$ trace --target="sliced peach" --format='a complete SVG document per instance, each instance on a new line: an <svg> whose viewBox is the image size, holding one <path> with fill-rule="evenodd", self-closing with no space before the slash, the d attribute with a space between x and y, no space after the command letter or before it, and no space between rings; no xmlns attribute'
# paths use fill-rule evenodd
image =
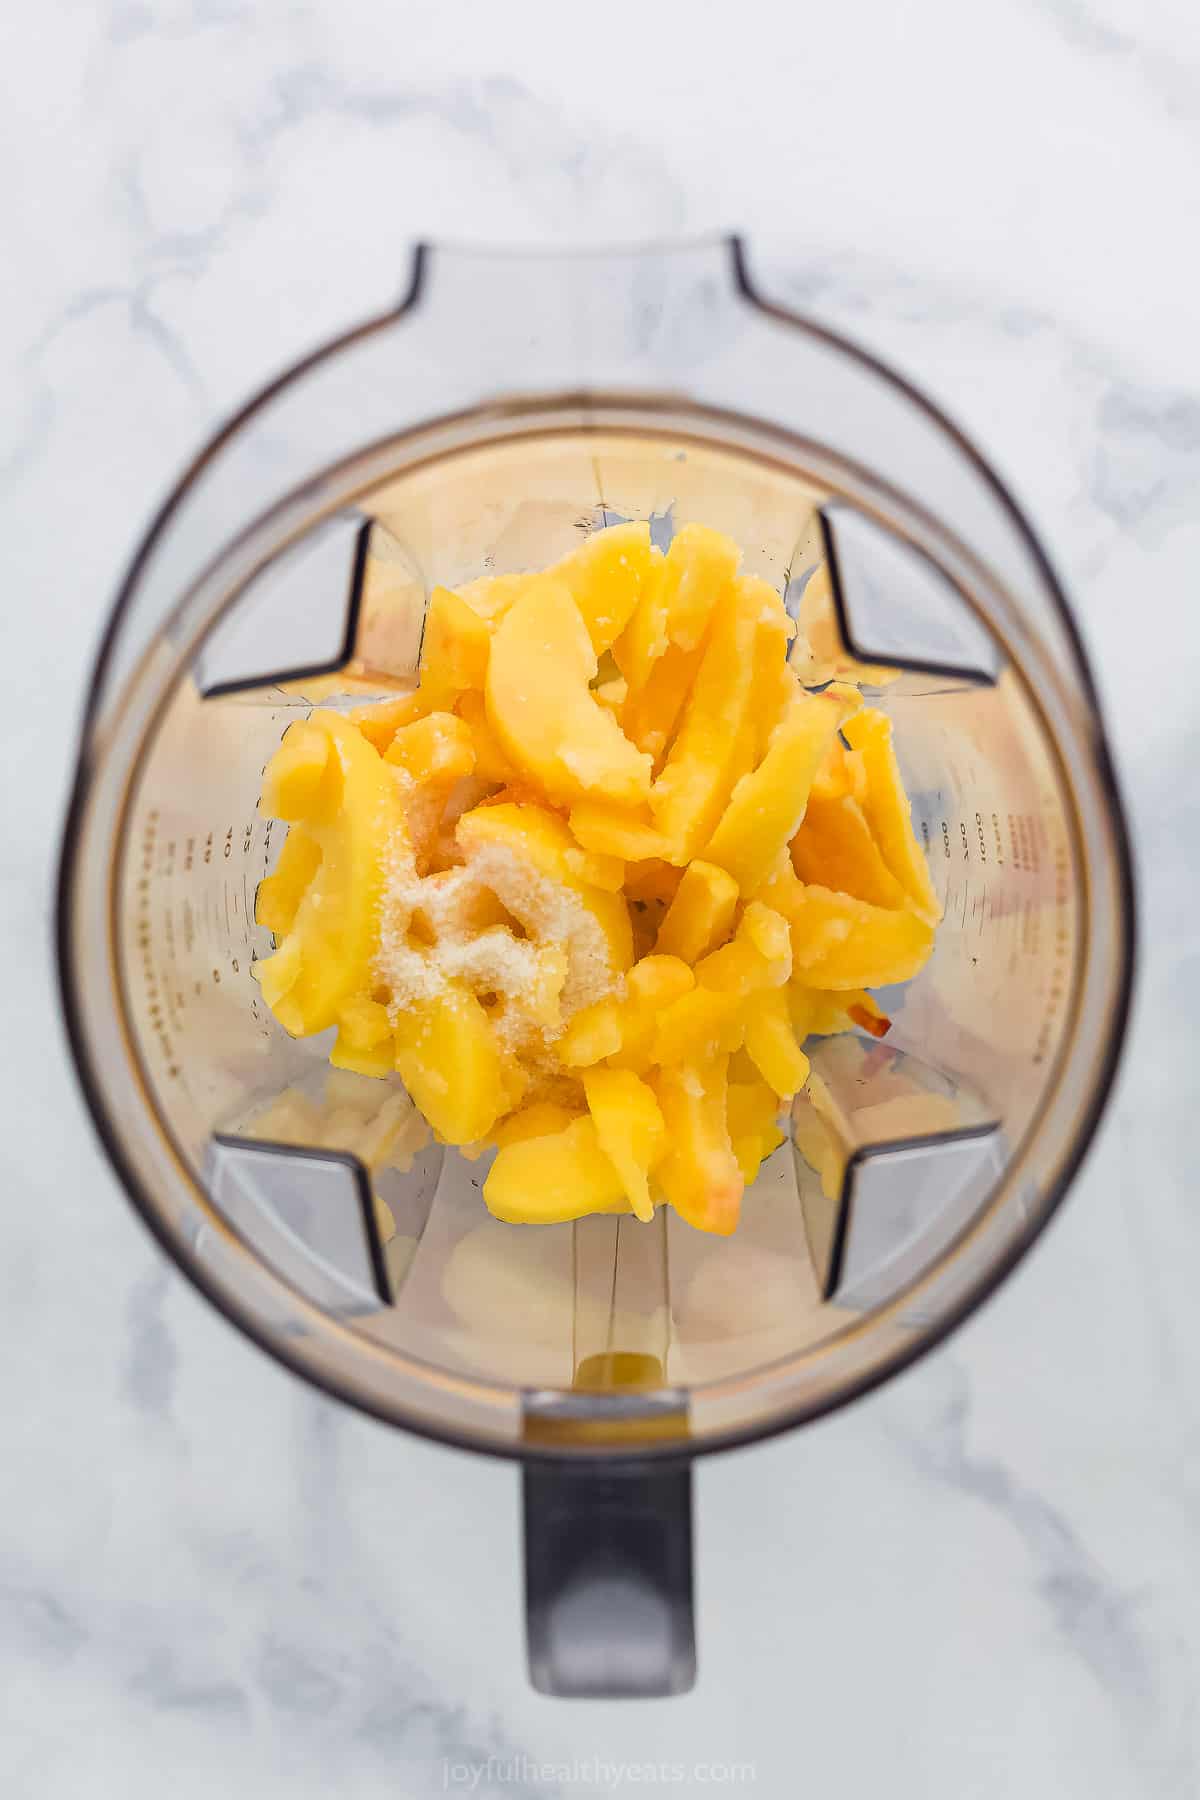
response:
<svg viewBox="0 0 1200 1800"><path fill-rule="evenodd" d="M475 771L481 780L508 785L517 780L517 771L505 754L487 718L486 705L483 695L473 689L460 694L455 703L455 712L466 724L469 730L475 759Z"/></svg>
<svg viewBox="0 0 1200 1800"><path fill-rule="evenodd" d="M775 988L758 995L746 1011L745 1050L762 1077L780 1098L789 1099L802 1088L809 1072L809 1062L796 1040L789 1014L786 996L781 989Z"/></svg>
<svg viewBox="0 0 1200 1800"><path fill-rule="evenodd" d="M818 885L809 885L777 875L763 890L763 897L787 918L791 929L794 978L805 986L829 989L857 989L882 986L910 979L924 965L932 949L933 927L910 910L888 911Z"/></svg>
<svg viewBox="0 0 1200 1800"><path fill-rule="evenodd" d="M791 858L797 875L806 883L817 883L891 910L905 906L906 892L887 867L858 801L848 795L840 798L827 798L812 792L805 816L791 843Z"/></svg>
<svg viewBox="0 0 1200 1800"><path fill-rule="evenodd" d="M658 1021L666 1009L694 988L696 978L691 968L674 956L653 954L645 956L630 970L626 980L626 993L617 1014L621 1040L619 1048L606 1054L613 1065L642 1072L650 1065Z"/></svg>
<svg viewBox="0 0 1200 1800"><path fill-rule="evenodd" d="M580 1114L557 1102L544 1100L534 1102L510 1114L497 1125L492 1133L492 1141L499 1148L533 1138L559 1133Z"/></svg>
<svg viewBox="0 0 1200 1800"><path fill-rule="evenodd" d="M280 938L291 929L301 900L320 864L321 847L303 825L296 823L287 833L274 870L259 883L255 899L255 921Z"/></svg>
<svg viewBox="0 0 1200 1800"><path fill-rule="evenodd" d="M419 1109L445 1143L463 1145L482 1139L507 1107L501 1054L483 1006L473 994L462 988L449 988L440 996L419 1002L399 1014L395 1025L395 1067Z"/></svg>
<svg viewBox="0 0 1200 1800"><path fill-rule="evenodd" d="M581 801L572 807L569 817L570 828L578 843L587 850L620 859L624 862L649 860L661 856L665 847L663 839L648 821L648 816L642 817L628 810L593 801Z"/></svg>
<svg viewBox="0 0 1200 1800"><path fill-rule="evenodd" d="M487 672L491 642L491 628L455 591L439 586L431 594L425 618L421 647L421 689L440 705L449 705L462 691L482 689Z"/></svg>
<svg viewBox="0 0 1200 1800"><path fill-rule="evenodd" d="M663 1149L664 1125L659 1105L651 1088L630 1070L599 1068L588 1070L583 1077L585 1095L601 1149L608 1155L618 1172L635 1215L645 1222L654 1216L648 1178Z"/></svg>
<svg viewBox="0 0 1200 1800"><path fill-rule="evenodd" d="M846 723L844 734L854 750L862 754L866 778L866 791L862 803L863 812L888 869L904 889L918 915L932 926L942 917L926 858L913 829L910 803L905 792L893 744L892 720L878 709L868 709Z"/></svg>
<svg viewBox="0 0 1200 1800"><path fill-rule="evenodd" d="M384 1079L395 1072L394 1048L390 1036L387 1041L370 1046L357 1045L348 1041L344 1027L339 1032L330 1053L330 1063L334 1068L377 1079Z"/></svg>
<svg viewBox="0 0 1200 1800"><path fill-rule="evenodd" d="M697 1228L728 1236L736 1227L744 1183L730 1139L727 1118L727 1058L717 1057L710 1061L690 1062L663 1069L653 1082L666 1128L666 1151L655 1173L664 1195L683 1219Z"/></svg>
<svg viewBox="0 0 1200 1800"><path fill-rule="evenodd" d="M655 947L657 952L679 957L686 963L694 964L724 941L732 928L738 897L738 884L726 871L705 860L695 859L686 868L660 926Z"/></svg>
<svg viewBox="0 0 1200 1800"><path fill-rule="evenodd" d="M760 625L758 608L731 589L714 617L707 645L675 739L650 797L655 824L671 845L670 860L685 866L715 830L740 770L738 757L752 713L755 644Z"/></svg>
<svg viewBox="0 0 1200 1800"><path fill-rule="evenodd" d="M885 1037L892 1022L871 995L863 989L825 991L791 981L787 991L790 1014L795 1035L802 1045L809 1035L830 1035L849 1030L856 1026L877 1038Z"/></svg>
<svg viewBox="0 0 1200 1800"><path fill-rule="evenodd" d="M650 797L651 759L628 742L612 714L597 702L588 685L596 673L596 661L587 630L568 589L560 582L544 578L533 583L502 618L492 642L486 682L487 715L506 756L545 790L550 799L568 804L588 797L636 808Z"/></svg>
<svg viewBox="0 0 1200 1800"><path fill-rule="evenodd" d="M644 520L609 526L591 534L581 546L546 572L567 586L585 624L594 650L598 654L610 647L625 628L637 604L652 566L649 526Z"/></svg>
<svg viewBox="0 0 1200 1800"><path fill-rule="evenodd" d="M421 719L399 728L384 755L385 762L403 769L417 782L450 785L473 772L475 765L475 751L470 728L464 720L449 712L434 712Z"/></svg>
<svg viewBox="0 0 1200 1800"><path fill-rule="evenodd" d="M624 630L612 644L613 658L631 693L637 694L645 687L657 662L662 658L668 647L666 598L663 589L665 560L659 552L654 553L635 608Z"/></svg>
<svg viewBox="0 0 1200 1800"><path fill-rule="evenodd" d="M821 695L806 695L798 690L773 733L763 762L738 782L720 822L703 852L705 859L728 870L745 896L755 893L768 876L782 849L791 840L804 816L812 781L840 725L858 702L850 689L831 688Z"/></svg>
<svg viewBox="0 0 1200 1800"><path fill-rule="evenodd" d="M311 720L296 722L289 726L264 771L259 810L266 817L293 822L319 815L327 818L336 804L339 792L335 769L326 781L331 749L330 735Z"/></svg>
<svg viewBox="0 0 1200 1800"><path fill-rule="evenodd" d="M687 652L677 645L667 644L640 687L633 689L626 682L626 695L620 712L623 731L637 747L651 755L657 766L671 743L682 711L694 683L703 653L702 644Z"/></svg>
<svg viewBox="0 0 1200 1800"><path fill-rule="evenodd" d="M459 597L481 618L493 624L499 620L528 585L533 576L522 573L507 573L477 578L458 584L455 590Z"/></svg>
<svg viewBox="0 0 1200 1800"><path fill-rule="evenodd" d="M431 695L418 689L389 699L377 701L354 708L345 716L382 755L386 751L398 729L424 716L434 708Z"/></svg>
<svg viewBox="0 0 1200 1800"><path fill-rule="evenodd" d="M727 1120L730 1138L747 1186L753 1182L761 1162L785 1140L779 1126L780 1098L752 1067L749 1081L735 1081L732 1077L732 1060L727 1090Z"/></svg>
<svg viewBox="0 0 1200 1800"><path fill-rule="evenodd" d="M320 783L310 789L316 810L305 819L305 828L320 848L321 859L299 902L290 928L274 954L255 965L266 1000L292 1035L309 1035L335 1023L345 1001L368 990L376 947L386 848L393 838L405 834L400 792L395 776L357 729L338 713L317 710L307 723L327 739L328 756ZM264 793L276 792L270 763L264 781Z"/></svg>
<svg viewBox="0 0 1200 1800"><path fill-rule="evenodd" d="M392 1029L386 1006L376 1000L361 995L351 997L341 1008L338 1018L339 1029L342 1037L349 1046L361 1049L372 1048L391 1039Z"/></svg>
<svg viewBox="0 0 1200 1800"><path fill-rule="evenodd" d="M600 1146L594 1121L587 1116L578 1118L557 1132L527 1137L504 1145L498 1152L483 1187L483 1199L494 1216L508 1223L548 1223L568 1221L594 1213L621 1213L631 1211L630 1202L616 1167Z"/></svg>
<svg viewBox="0 0 1200 1800"><path fill-rule="evenodd" d="M744 998L770 988L782 986L789 978L792 966L791 938L787 918L758 900L747 906L732 940L703 958L696 966L695 973L698 986Z"/></svg>
<svg viewBox="0 0 1200 1800"><path fill-rule="evenodd" d="M621 1050L623 1040L620 1002L610 995L585 1007L573 1016L558 1046L560 1062L568 1068L588 1068Z"/></svg>
<svg viewBox="0 0 1200 1800"><path fill-rule="evenodd" d="M736 575L741 553L736 544L726 536L700 523L686 523L675 535L666 553L660 600L665 609L667 638L685 652L694 650L703 640L713 615Z"/></svg>
<svg viewBox="0 0 1200 1800"><path fill-rule="evenodd" d="M738 990L698 986L663 1008L655 1022L650 1059L665 1070L691 1060L709 1061L740 1047L744 1032L744 995Z"/></svg>

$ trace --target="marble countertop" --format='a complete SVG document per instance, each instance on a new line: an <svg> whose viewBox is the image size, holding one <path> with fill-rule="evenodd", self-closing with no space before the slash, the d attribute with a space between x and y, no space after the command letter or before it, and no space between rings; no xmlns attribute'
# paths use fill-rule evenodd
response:
<svg viewBox="0 0 1200 1800"><path fill-rule="evenodd" d="M797 1793L1079 1800L1193 1795L1200 1786L1200 1220L1193 1179L1200 973L1196 568L1200 567L1200 246L1200 19L1192 0L929 0L924 6L610 5L585 21L562 8L342 0L51 0L3 18L3 433L0 480L8 650L3 666L6 818L0 877L5 962L0 1394L8 1426L0 1493L0 1782L7 1800L288 1795L592 1794L674 1779L676 1792L735 1785L772 1800ZM195 445L264 375L396 294L412 239L627 240L732 225L748 234L767 290L856 335L928 386L997 461L1033 514L1073 594L1106 696L1141 860L1143 952L1135 1017L1117 1093L1070 1202L1028 1263L948 1346L874 1397L803 1433L703 1463L697 1474L701 1680L688 1698L636 1704L550 1702L526 1687L519 1608L518 1483L512 1468L409 1440L325 1402L246 1345L168 1267L124 1202L93 1137L69 1069L53 985L49 885L85 672L120 570L151 509Z"/></svg>

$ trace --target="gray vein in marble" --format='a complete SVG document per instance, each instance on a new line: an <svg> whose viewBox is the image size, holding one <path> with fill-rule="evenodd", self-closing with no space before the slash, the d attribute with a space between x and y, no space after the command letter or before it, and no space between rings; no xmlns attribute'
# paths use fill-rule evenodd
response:
<svg viewBox="0 0 1200 1800"><path fill-rule="evenodd" d="M1200 119L1200 65L1180 56L1178 44L1169 49L1146 39L1144 16L1140 18L1137 36L1115 26L1095 12L1084 0L1034 0L1035 11L1049 19L1067 43L1088 55L1097 55L1122 59L1139 76L1172 117L1185 121Z"/></svg>
<svg viewBox="0 0 1200 1800"><path fill-rule="evenodd" d="M268 1637L261 1647L256 1670L258 1685L276 1710L310 1716L329 1713L336 1707L345 1693L345 1680L322 1664L300 1646Z"/></svg>
<svg viewBox="0 0 1200 1800"><path fill-rule="evenodd" d="M252 10L234 0L187 0L177 8L178 17L164 20L161 8L136 0L119 0L110 8L107 27L108 42L116 49L145 37L167 40L176 40L190 37L201 31L244 21L252 17Z"/></svg>
<svg viewBox="0 0 1200 1800"><path fill-rule="evenodd" d="M24 1653L52 1662L63 1661L78 1652L88 1638L88 1631L49 1586L29 1586L0 1582L0 1639L13 1643Z"/></svg>
<svg viewBox="0 0 1200 1800"><path fill-rule="evenodd" d="M241 142L260 158L265 147L319 114L339 115L378 129L417 118L435 118L462 136L487 145L499 157L509 176L550 204L557 220L566 206L566 223L587 188L602 177L605 184L637 194L640 213L649 213L654 231L666 234L681 228L686 211L682 187L661 151L648 142L575 127L560 110L511 76L497 76L475 83L459 81L412 88L383 84L353 85L310 62L279 73L272 84L272 105L241 131Z"/></svg>
<svg viewBox="0 0 1200 1800"><path fill-rule="evenodd" d="M175 1280L166 1261L157 1260L131 1289L126 1308L129 1342L123 1380L124 1389L132 1405L144 1415L164 1421L170 1418L179 1358L172 1336L163 1313Z"/></svg>
<svg viewBox="0 0 1200 1800"><path fill-rule="evenodd" d="M142 260L167 275L203 270L211 257L223 247L231 227L241 219L254 219L261 210L258 200L245 191L229 199L216 220L200 229L189 231L164 231L155 226L145 190L140 158L135 156L124 164L119 175L119 187L128 224L139 242ZM141 307L148 311L147 301L154 284L148 280L140 283L133 296Z"/></svg>
<svg viewBox="0 0 1200 1800"><path fill-rule="evenodd" d="M181 1671L177 1654L171 1646L157 1645L150 1650L141 1666L130 1679L128 1686L130 1692L156 1710L190 1712L208 1716L229 1714L243 1719L250 1713L247 1694L235 1682L219 1679L197 1680Z"/></svg>
<svg viewBox="0 0 1200 1800"><path fill-rule="evenodd" d="M842 321L861 316L928 327L956 325L986 327L1023 342L1043 334L1052 340L1065 366L1066 379L1090 411L1090 428L1082 435L1080 475L1092 504L1121 531L1133 531L1144 544L1156 546L1170 530L1200 513L1200 385L1164 386L1135 378L1116 355L1049 313L923 276L876 259L849 252L785 271L785 298L799 310Z"/></svg>
<svg viewBox="0 0 1200 1800"><path fill-rule="evenodd" d="M998 1459L971 1453L968 1447L971 1406L970 1384L964 1369L945 1353L937 1361L927 1364L924 1373L925 1398L934 1402L934 1410L916 1433L896 1432L910 1461L920 1473L981 1502L1002 1517L1023 1543L1035 1569L1036 1585L1060 1638L1085 1665L1129 1727L1142 1735L1154 1725L1157 1695L1154 1652L1138 1620L1139 1596L1122 1591L1085 1547L1069 1520L1046 1498L1020 1479Z"/></svg>
<svg viewBox="0 0 1200 1800"><path fill-rule="evenodd" d="M1096 414L1096 441L1089 482L1090 493L1098 506L1120 527L1138 528L1155 518L1174 520L1196 515L1195 500L1200 488L1200 398L1179 390L1151 389L1113 380L1101 395Z"/></svg>
<svg viewBox="0 0 1200 1800"><path fill-rule="evenodd" d="M54 397L44 386L37 386L26 396L24 425L12 430L9 442L0 458L0 492L18 483L37 463L50 440L55 417Z"/></svg>
<svg viewBox="0 0 1200 1800"><path fill-rule="evenodd" d="M280 1548L239 1547L216 1536L193 1559L202 1606L181 1617L168 1592L159 1603L151 1580L133 1592L86 1583L77 1610L67 1610L50 1583L12 1582L0 1581L0 1645L53 1670L72 1659L86 1678L117 1682L129 1697L154 1714L188 1714L207 1731L219 1732L227 1754L235 1757L265 1712L307 1763L323 1758L342 1768L352 1741L383 1760L399 1781L400 1764L413 1774L412 1792L439 1792L445 1762L506 1771L494 1788L485 1775L471 1791L552 1800L558 1788L522 1779L522 1766L533 1759L495 1714L481 1713L433 1690L420 1658L381 1614L379 1599L345 1553L330 1556L297 1601L291 1558Z"/></svg>
<svg viewBox="0 0 1200 1800"><path fill-rule="evenodd" d="M129 288L111 287L82 290L47 324L31 345L26 356L27 363L35 367L60 338L72 327L111 307L124 309L132 331L152 344L187 389L194 394L202 393L201 378L182 341L155 309L152 302L155 292L162 284L162 277L147 277Z"/></svg>

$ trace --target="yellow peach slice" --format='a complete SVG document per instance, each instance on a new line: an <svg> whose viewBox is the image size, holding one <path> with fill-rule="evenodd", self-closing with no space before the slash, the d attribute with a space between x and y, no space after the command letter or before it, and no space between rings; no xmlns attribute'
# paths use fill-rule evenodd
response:
<svg viewBox="0 0 1200 1800"><path fill-rule="evenodd" d="M622 1213L632 1210L621 1178L610 1158L601 1150L594 1121L585 1115L555 1133L533 1136L505 1144L498 1152L482 1189L485 1202L493 1216L511 1224L567 1222L593 1213Z"/></svg>
<svg viewBox="0 0 1200 1800"><path fill-rule="evenodd" d="M761 1162L785 1140L779 1128L780 1098L752 1067L750 1081L729 1080L727 1088L727 1120L730 1138L747 1186L754 1180Z"/></svg>
<svg viewBox="0 0 1200 1800"><path fill-rule="evenodd" d="M653 1091L631 1071L601 1068L588 1070L583 1076L584 1092L600 1146L616 1167L636 1217L646 1222L654 1215L647 1179L663 1148L664 1121Z"/></svg>
<svg viewBox="0 0 1200 1800"><path fill-rule="evenodd" d="M781 989L775 988L758 995L746 1011L745 1050L764 1080L782 1098L789 1099L802 1088L809 1072L809 1062L796 1040L788 1010L787 999Z"/></svg>
<svg viewBox="0 0 1200 1800"><path fill-rule="evenodd" d="M386 1005L364 996L354 996L342 1006L338 1018L339 1030L346 1043L354 1048L369 1049L391 1039L391 1025Z"/></svg>
<svg viewBox="0 0 1200 1800"><path fill-rule="evenodd" d="M425 619L420 652L421 690L441 705L448 705L462 691L482 689L485 680L491 644L491 627L453 590L438 586L431 593Z"/></svg>
<svg viewBox="0 0 1200 1800"><path fill-rule="evenodd" d="M345 716L382 755L388 748L398 729L423 717L434 708L430 693L417 690L390 699L380 700L353 709Z"/></svg>
<svg viewBox="0 0 1200 1800"><path fill-rule="evenodd" d="M461 1145L481 1140L508 1107L502 1075L502 1058L484 1008L473 994L463 988L449 988L440 996L416 1003L398 1014L395 1025L395 1067L420 1111L446 1143Z"/></svg>
<svg viewBox="0 0 1200 1800"><path fill-rule="evenodd" d="M691 968L676 957L652 954L643 957L630 971L626 979L626 994L617 1011L621 1040L619 1048L608 1055L609 1065L643 1073L650 1065L658 1022L665 1009L695 987L695 977Z"/></svg>
<svg viewBox="0 0 1200 1800"><path fill-rule="evenodd" d="M767 878L783 847L791 840L804 816L811 784L840 725L858 702L852 690L832 688L817 696L797 693L773 733L765 756L759 767L739 780L722 818L703 853L704 859L724 868L735 878L743 895L753 894Z"/></svg>
<svg viewBox="0 0 1200 1800"><path fill-rule="evenodd" d="M623 1037L620 1002L612 995L579 1010L571 1020L558 1046L560 1061L567 1068L586 1068L599 1063L622 1048Z"/></svg>
<svg viewBox="0 0 1200 1800"><path fill-rule="evenodd" d="M726 871L703 859L694 859L685 870L660 926L655 947L657 952L678 957L693 965L724 941L732 928L738 897L738 884Z"/></svg>
<svg viewBox="0 0 1200 1800"><path fill-rule="evenodd" d="M763 891L763 897L787 918L791 929L794 977L805 986L829 989L855 989L882 986L910 979L926 963L933 944L933 927L910 910L889 911L823 887L776 876Z"/></svg>
<svg viewBox="0 0 1200 1800"><path fill-rule="evenodd" d="M405 834L399 787L393 774L355 727L337 713L320 711L312 713L308 725L325 735L330 753L319 786L319 811L304 821L322 857L297 907L292 925L274 955L256 964L255 970L267 1001L290 1034L308 1035L335 1023L345 1001L370 987L370 973L376 947L386 847L391 839ZM268 763L263 792L275 791Z"/></svg>
<svg viewBox="0 0 1200 1800"><path fill-rule="evenodd" d="M812 784L811 796L827 800L851 798L861 803L866 787L862 758L858 752L847 751L839 736L831 743L827 757Z"/></svg>
<svg viewBox="0 0 1200 1800"><path fill-rule="evenodd" d="M698 986L666 1006L657 1017L652 1036L649 1060L666 1070L689 1060L709 1061L740 1047L744 1033L744 994L735 988L722 989Z"/></svg>
<svg viewBox="0 0 1200 1800"><path fill-rule="evenodd" d="M469 730L475 759L475 772L482 781L507 785L517 781L517 771L504 753L487 718L486 705L483 694L469 689L460 695L455 703L455 712L466 724Z"/></svg>
<svg viewBox="0 0 1200 1800"><path fill-rule="evenodd" d="M683 708L694 683L703 653L703 645L687 651L667 643L641 685L635 689L626 682L626 695L620 714L623 731L637 747L651 755L657 765L670 745Z"/></svg>
<svg viewBox="0 0 1200 1800"><path fill-rule="evenodd" d="M751 717L752 745L747 767L756 767L765 754L773 732L790 702L801 690L799 680L787 662L788 643L795 629L780 595L770 583L760 578L743 576L738 579L737 587L744 603L758 605L759 628L756 642L754 678L755 704Z"/></svg>
<svg viewBox="0 0 1200 1800"><path fill-rule="evenodd" d="M892 720L876 709L868 709L846 724L844 734L854 750L862 754L866 778L866 791L862 803L864 815L887 867L906 892L916 913L932 926L941 919L941 907L933 887L928 864L912 826L911 805L906 795L893 744Z"/></svg>
<svg viewBox="0 0 1200 1800"><path fill-rule="evenodd" d="M666 554L660 597L666 616L666 636L684 652L694 650L704 638L714 612L736 576L741 554L735 542L709 527L696 523L685 524L675 535Z"/></svg>
<svg viewBox="0 0 1200 1800"><path fill-rule="evenodd" d="M817 883L892 911L906 904L906 892L887 867L860 805L853 797L827 798L812 792L804 819L791 842L791 859L797 875L806 883Z"/></svg>
<svg viewBox="0 0 1200 1800"><path fill-rule="evenodd" d="M714 617L707 645L675 739L650 797L655 824L671 845L670 860L685 866L715 830L739 772L739 755L752 714L755 646L760 624L758 607L731 589Z"/></svg>
<svg viewBox="0 0 1200 1800"><path fill-rule="evenodd" d="M572 808L568 818L572 834L583 848L626 862L647 860L661 857L665 848L664 841L647 820L627 810L592 801L580 801Z"/></svg>
<svg viewBox="0 0 1200 1800"><path fill-rule="evenodd" d="M290 930L303 895L320 865L321 851L316 841L302 825L294 824L286 835L275 869L259 883L255 899L255 921L279 938Z"/></svg>
<svg viewBox="0 0 1200 1800"><path fill-rule="evenodd" d="M385 763L402 768L415 782L449 785L473 772L475 765L475 751L470 728L464 720L449 712L433 712L422 719L399 728L384 754Z"/></svg>
<svg viewBox="0 0 1200 1800"><path fill-rule="evenodd" d="M663 1069L653 1081L666 1129L666 1150L655 1175L665 1197L688 1223L707 1231L728 1236L736 1227L744 1183L730 1140L727 1118L727 1058L718 1057L706 1062L690 1062Z"/></svg>
<svg viewBox="0 0 1200 1800"><path fill-rule="evenodd" d="M536 1101L510 1114L497 1125L491 1134L493 1143L499 1148L533 1138L552 1135L560 1132L580 1114L557 1102L551 1101Z"/></svg>
<svg viewBox="0 0 1200 1800"><path fill-rule="evenodd" d="M744 998L770 988L782 986L790 977L792 965L792 946L788 921L781 913L758 900L747 906L732 940L703 958L695 967L697 986Z"/></svg>
<svg viewBox="0 0 1200 1800"><path fill-rule="evenodd" d="M330 1052L330 1063L334 1068L377 1079L384 1079L395 1072L394 1048L390 1036L387 1041L370 1046L357 1045L348 1041L346 1033L342 1027Z"/></svg>
<svg viewBox="0 0 1200 1800"><path fill-rule="evenodd" d="M330 736L312 721L298 721L288 728L264 771L259 810L263 816L292 822L306 819L314 815L328 816L338 797L336 771L326 780L331 748Z"/></svg>
<svg viewBox="0 0 1200 1800"><path fill-rule="evenodd" d="M636 808L650 797L651 760L626 739L611 712L599 704L588 687L596 672L596 661L586 627L568 589L560 582L539 578L515 602L498 625L492 643L485 688L488 717L505 755L553 800L567 804L590 797Z"/></svg>
<svg viewBox="0 0 1200 1800"><path fill-rule="evenodd" d="M871 995L862 989L826 991L791 982L787 991L790 1014L795 1035L802 1045L809 1035L829 1035L849 1030L856 1026L877 1038L885 1036L890 1028L891 1021Z"/></svg>
<svg viewBox="0 0 1200 1800"><path fill-rule="evenodd" d="M498 575L481 577L457 584L454 591L479 617L493 624L499 620L528 585L532 576L522 573L507 573Z"/></svg>
<svg viewBox="0 0 1200 1800"><path fill-rule="evenodd" d="M613 525L592 533L581 546L546 572L568 588L586 627L594 650L598 654L610 647L625 628L637 604L652 566L649 526L644 520Z"/></svg>
<svg viewBox="0 0 1200 1800"><path fill-rule="evenodd" d="M663 591L664 557L655 549L636 605L625 628L611 645L613 659L630 692L637 693L644 688L656 663L662 658L668 646L666 605Z"/></svg>

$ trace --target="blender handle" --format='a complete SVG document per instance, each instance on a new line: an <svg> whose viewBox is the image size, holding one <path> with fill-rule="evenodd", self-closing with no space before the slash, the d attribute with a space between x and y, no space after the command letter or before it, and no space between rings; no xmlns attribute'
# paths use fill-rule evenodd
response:
<svg viewBox="0 0 1200 1800"><path fill-rule="evenodd" d="M572 1698L662 1697L687 1692L695 1682L696 1662L693 1609L691 1465L661 1460L621 1463L526 1462L523 1468L523 1513L527 1650L531 1684L543 1694Z"/></svg>

